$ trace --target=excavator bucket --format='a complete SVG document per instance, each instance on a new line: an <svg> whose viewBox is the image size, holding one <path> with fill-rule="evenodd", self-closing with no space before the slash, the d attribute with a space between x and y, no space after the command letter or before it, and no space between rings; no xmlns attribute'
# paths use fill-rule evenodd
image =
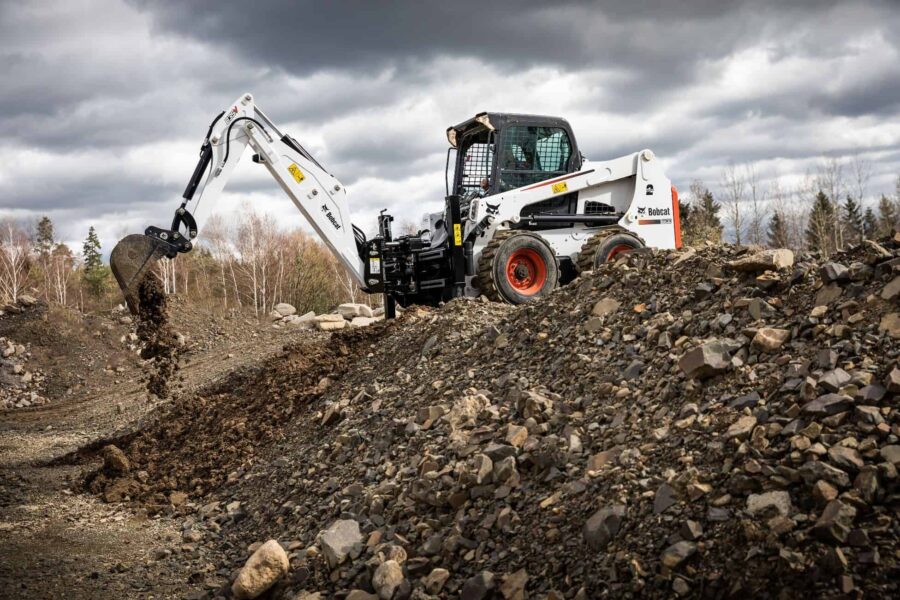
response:
<svg viewBox="0 0 900 600"><path fill-rule="evenodd" d="M131 234L119 241L112 251L110 257L110 267L123 293L130 312L136 315L140 305L138 297L138 287L146 274L156 261L167 254L167 245L164 241L142 234Z"/></svg>

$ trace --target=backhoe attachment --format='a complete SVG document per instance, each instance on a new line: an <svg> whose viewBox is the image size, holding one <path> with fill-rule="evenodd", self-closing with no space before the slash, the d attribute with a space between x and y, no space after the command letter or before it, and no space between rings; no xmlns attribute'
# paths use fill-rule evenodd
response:
<svg viewBox="0 0 900 600"><path fill-rule="evenodd" d="M140 307L138 292L141 281L160 258L174 258L177 254L190 251L193 246L189 239L197 236L197 226L192 216L182 205L176 212L171 229L167 230L152 226L147 228L144 234L130 234L119 241L112 251L110 257L110 267L125 298L128 307L131 313L137 315ZM182 225L186 225L186 235L180 231Z"/></svg>

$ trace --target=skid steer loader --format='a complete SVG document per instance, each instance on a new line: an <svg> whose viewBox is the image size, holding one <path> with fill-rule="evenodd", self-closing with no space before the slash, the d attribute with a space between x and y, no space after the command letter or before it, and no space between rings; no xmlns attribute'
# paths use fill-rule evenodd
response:
<svg viewBox="0 0 900 600"><path fill-rule="evenodd" d="M479 296L518 304L539 298L603 262L640 247L675 248L681 246L677 194L652 151L647 149L612 160L591 163L582 156L568 121L555 117L485 112L447 129L448 148L445 171L446 195L443 210L424 217L425 228L415 235L393 236L391 229L392 217L383 211L378 218L378 234L369 239L351 220L347 189L294 138L282 132L256 105L252 94L244 94L213 120L200 148L200 157L169 229L152 226L122 239L111 253L111 268L133 313L138 309L137 285L157 259L190 251L199 229L188 205L203 196L213 205L248 146L253 150L252 161L265 167L365 292L384 294L387 317L393 317L397 303L434 305L461 296Z"/></svg>

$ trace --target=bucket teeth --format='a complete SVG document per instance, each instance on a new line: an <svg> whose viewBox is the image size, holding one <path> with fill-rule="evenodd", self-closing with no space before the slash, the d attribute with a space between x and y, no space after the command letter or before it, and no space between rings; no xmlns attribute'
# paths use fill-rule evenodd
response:
<svg viewBox="0 0 900 600"><path fill-rule="evenodd" d="M139 234L131 234L119 241L112 251L110 257L110 267L124 296L129 309L132 314L137 314L139 306L137 289L148 270L153 266L158 259L166 255L166 243L150 236Z"/></svg>

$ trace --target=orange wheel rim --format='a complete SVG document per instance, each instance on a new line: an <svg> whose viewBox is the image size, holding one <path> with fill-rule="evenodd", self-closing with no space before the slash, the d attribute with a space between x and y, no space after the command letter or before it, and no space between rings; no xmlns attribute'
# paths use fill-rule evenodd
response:
<svg viewBox="0 0 900 600"><path fill-rule="evenodd" d="M514 251L509 258L506 265L506 274L509 284L520 294L528 296L538 293L545 285L547 278L547 266L545 261L537 251L529 248L522 248Z"/></svg>
<svg viewBox="0 0 900 600"><path fill-rule="evenodd" d="M626 244L619 244L612 248L608 254L606 260L608 262L612 262L618 255L626 253L632 251L634 248Z"/></svg>

